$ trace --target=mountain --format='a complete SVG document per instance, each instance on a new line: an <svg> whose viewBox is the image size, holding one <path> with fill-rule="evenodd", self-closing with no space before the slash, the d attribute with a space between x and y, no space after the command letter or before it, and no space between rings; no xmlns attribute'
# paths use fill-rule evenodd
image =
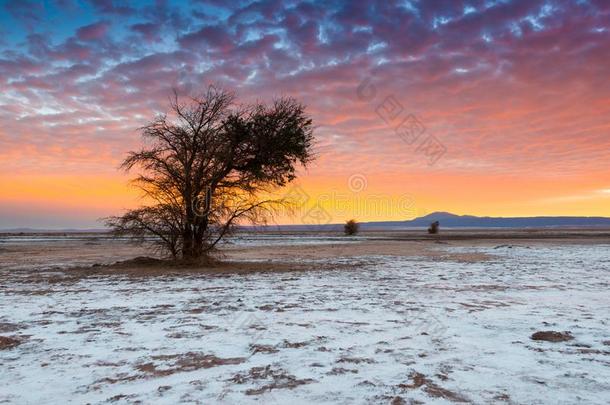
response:
<svg viewBox="0 0 610 405"><path fill-rule="evenodd" d="M426 227L435 221L439 221L441 227L489 228L507 228L550 227L571 227L610 226L610 218L602 217L549 216L525 217L481 217L469 215L458 215L446 212L435 212L422 217L407 221L375 222L364 224L365 228L384 227Z"/></svg>
<svg viewBox="0 0 610 405"><path fill-rule="evenodd" d="M556 227L610 227L610 218L604 217L549 216L525 217L481 217L469 215L458 215L447 212L436 212L411 220L395 221L364 222L360 224L362 230L395 230L413 228L427 228L433 221L439 221L441 229L446 228L533 228ZM266 230L291 231L343 231L343 224L339 224L331 222L332 223L316 225L283 225L254 227L248 226L242 228L249 230L255 229ZM74 229L48 230L22 228L0 230L0 234L17 233L99 233L108 231L103 229L84 229L80 230Z"/></svg>
<svg viewBox="0 0 610 405"><path fill-rule="evenodd" d="M557 227L610 227L610 218L602 217L549 216L527 217L481 217L469 215L458 215L447 212L436 212L411 220L397 221L364 222L360 224L362 230L394 230L414 228L427 228L433 221L439 221L441 229L446 228L534 228ZM317 225L287 225L264 227L260 229L272 229L287 231L306 231L310 230L323 231L342 231L344 224L330 223Z"/></svg>

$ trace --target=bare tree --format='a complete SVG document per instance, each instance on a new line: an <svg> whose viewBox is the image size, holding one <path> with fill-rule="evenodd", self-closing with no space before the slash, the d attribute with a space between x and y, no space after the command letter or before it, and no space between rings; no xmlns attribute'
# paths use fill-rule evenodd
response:
<svg viewBox="0 0 610 405"><path fill-rule="evenodd" d="M128 212L121 216L108 218L106 222L117 234L130 236L141 242L150 242L173 258L191 261L207 256L221 239L229 234L235 225L244 222L261 223L282 200L270 198L274 191L292 181L299 165L305 166L312 160L313 134L312 120L306 113L303 105L290 98L280 98L268 106L260 103L244 107L235 106L235 95L211 85L202 95L183 99L174 92L170 105L172 114L160 115L141 129L146 144L140 151L130 152L122 165L122 169L140 171L133 183L144 192L146 205Z"/></svg>

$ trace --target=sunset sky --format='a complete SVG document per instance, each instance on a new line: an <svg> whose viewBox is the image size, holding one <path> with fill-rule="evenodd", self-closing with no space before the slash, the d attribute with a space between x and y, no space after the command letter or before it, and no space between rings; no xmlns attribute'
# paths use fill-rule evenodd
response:
<svg viewBox="0 0 610 405"><path fill-rule="evenodd" d="M294 96L307 105L317 127L316 162L302 172L295 188L284 192L302 194L308 206L319 202L334 223L353 217L362 220L402 220L439 210L462 214L501 216L560 215L610 216L610 0L540 1L536 0L334 1L199 1L187 2L153 1L127 2L106 0L0 1L0 228L100 228L99 217L116 214L139 203L137 193L128 187L129 176L116 169L127 152L141 145L137 128L166 108L172 86L185 93L215 83L237 92L241 101L272 100L274 96ZM306 211L277 219L280 223L308 222Z"/></svg>

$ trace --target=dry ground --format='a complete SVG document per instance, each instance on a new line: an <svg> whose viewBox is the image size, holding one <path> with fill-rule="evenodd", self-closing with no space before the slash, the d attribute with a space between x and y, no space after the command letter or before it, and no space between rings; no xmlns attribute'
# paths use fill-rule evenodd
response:
<svg viewBox="0 0 610 405"><path fill-rule="evenodd" d="M223 249L222 262L198 267L172 266L149 259L128 260L146 253L139 248L93 235L74 240L12 242L5 238L0 247L0 379L0 402L15 403L281 403L608 403L610 388L610 295L610 240L604 232L451 233L436 240L412 233L370 233L350 239L328 234L313 235L303 242L295 235L252 237Z"/></svg>

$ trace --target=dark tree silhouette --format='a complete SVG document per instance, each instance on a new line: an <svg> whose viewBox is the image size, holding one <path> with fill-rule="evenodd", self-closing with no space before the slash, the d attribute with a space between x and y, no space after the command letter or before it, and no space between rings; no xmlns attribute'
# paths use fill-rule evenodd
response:
<svg viewBox="0 0 610 405"><path fill-rule="evenodd" d="M356 220L352 219L348 220L344 226L344 233L349 236L358 234L359 229L359 225Z"/></svg>
<svg viewBox="0 0 610 405"><path fill-rule="evenodd" d="M312 120L306 113L303 105L290 98L280 98L270 105L258 104L242 107L235 106L235 95L211 85L201 96L180 98L175 91L170 103L171 113L159 116L141 129L146 145L139 151L129 153L121 167L127 171L138 170L139 174L133 183L143 191L146 203L142 207L129 211L122 216L107 218L106 222L116 234L129 236L140 242L149 242L174 258L192 261L207 256L221 239L229 234L236 224L245 222L256 223L264 222L284 200L269 198L275 191L293 180L299 165L305 166L312 160L313 134Z"/></svg>
<svg viewBox="0 0 610 405"><path fill-rule="evenodd" d="M436 221L431 223L428 229L428 233L431 234L438 234L440 225L439 221Z"/></svg>

